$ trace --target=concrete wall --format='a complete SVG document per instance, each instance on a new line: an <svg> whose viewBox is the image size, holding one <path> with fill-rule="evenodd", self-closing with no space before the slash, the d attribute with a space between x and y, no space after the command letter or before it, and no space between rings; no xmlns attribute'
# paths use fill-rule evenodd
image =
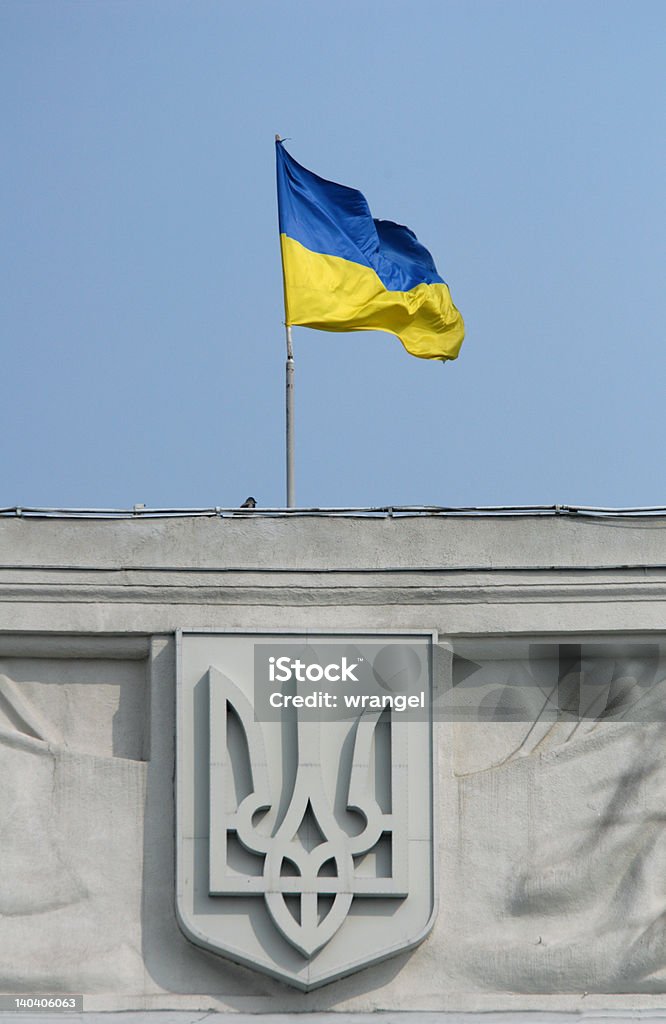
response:
<svg viewBox="0 0 666 1024"><path fill-rule="evenodd" d="M663 520L594 521L567 517L343 519L321 516L251 517L126 521L0 520L0 989L7 992L82 992L88 1009L411 1010L657 1006L666 1001L666 744L666 725L655 722L587 722L534 732L526 723L437 724L439 913L433 932L420 947L307 995L193 946L181 934L174 914L174 835L175 629L437 630L443 640L482 636L660 636L665 630L666 524Z"/></svg>

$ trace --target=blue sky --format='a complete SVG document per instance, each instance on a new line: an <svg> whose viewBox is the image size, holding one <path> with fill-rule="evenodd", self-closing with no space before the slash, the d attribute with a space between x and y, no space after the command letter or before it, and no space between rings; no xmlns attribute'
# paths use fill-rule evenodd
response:
<svg viewBox="0 0 666 1024"><path fill-rule="evenodd" d="M447 365L414 359L391 336L379 333L329 334L295 328L298 505L579 503L605 505L666 504L662 465L666 347L664 343L664 36L666 5L660 0L538 0L234 2L230 0L4 0L0 5L0 98L2 121L0 316L3 344L1 506L234 506L252 492L262 505L284 505L284 335L274 173L274 133L281 133L295 159L323 176L363 190L375 215L408 224L430 250L468 324L460 359Z"/></svg>

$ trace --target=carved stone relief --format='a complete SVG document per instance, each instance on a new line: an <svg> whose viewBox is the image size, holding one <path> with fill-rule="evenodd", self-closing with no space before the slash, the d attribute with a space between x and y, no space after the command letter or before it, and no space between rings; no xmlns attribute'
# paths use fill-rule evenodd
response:
<svg viewBox="0 0 666 1024"><path fill-rule="evenodd" d="M403 711L368 706L351 714L312 717L292 707L275 720L257 720L254 681L253 648L262 636L184 634L181 643L178 786L179 915L186 934L196 942L308 990L417 943L431 926L435 907L433 849L432 724L427 710L416 719ZM382 638L382 650L397 651L407 642L416 651L421 690L431 705L431 636ZM285 636L270 638L277 652L299 640ZM358 650L366 638L345 637L346 650ZM309 636L306 646L311 652L320 638Z"/></svg>

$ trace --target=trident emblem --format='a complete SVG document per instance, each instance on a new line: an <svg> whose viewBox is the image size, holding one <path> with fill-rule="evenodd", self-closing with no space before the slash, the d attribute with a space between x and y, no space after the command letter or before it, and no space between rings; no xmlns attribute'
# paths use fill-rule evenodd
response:
<svg viewBox="0 0 666 1024"><path fill-rule="evenodd" d="M406 898L406 797L404 726L393 724L383 742L384 766L375 742L381 711L363 712L347 729L346 745L351 747L351 762L344 810L348 819L356 819L362 828L349 834L336 819L322 764L322 729L331 729L332 722L296 721L296 768L288 803L272 790L260 722L255 722L248 699L230 679L211 666L209 673L210 713L210 894L225 895L254 893L263 897L273 922L284 938L305 957L311 957L333 937L345 920L355 895ZM234 767L230 753L229 733L234 726L241 731L240 744L245 743L251 767L251 791L238 802L233 795ZM238 841L249 854L264 859L260 874L242 877L229 871L229 841ZM386 874L357 874L357 865L372 851L383 860L377 849L381 843ZM384 809L379 805L378 788L389 793ZM383 779L376 779L377 770L388 773Z"/></svg>
<svg viewBox="0 0 666 1024"><path fill-rule="evenodd" d="M177 852L177 910L180 927L191 942L307 991L420 943L432 926L436 910L433 819L432 634L308 634L307 649L318 653L306 666L332 667L329 681L309 684L338 696L340 713L321 715L305 702L308 682L296 670L275 705L263 672L274 654L303 650L303 638L296 635L183 631L178 637ZM421 711L416 715L402 714L398 706L372 704L372 693L397 694L404 678L418 681ZM336 676L341 645L359 671L357 685ZM366 703L345 701L344 695L367 695Z"/></svg>

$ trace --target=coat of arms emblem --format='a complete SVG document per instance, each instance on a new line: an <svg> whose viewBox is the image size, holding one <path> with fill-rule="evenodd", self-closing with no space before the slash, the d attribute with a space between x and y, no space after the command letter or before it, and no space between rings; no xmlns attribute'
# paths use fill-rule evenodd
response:
<svg viewBox="0 0 666 1024"><path fill-rule="evenodd" d="M432 747L433 633L376 635L187 632L178 633L177 873L177 908L180 925L190 940L214 952L308 990L416 945L429 931L435 915Z"/></svg>

